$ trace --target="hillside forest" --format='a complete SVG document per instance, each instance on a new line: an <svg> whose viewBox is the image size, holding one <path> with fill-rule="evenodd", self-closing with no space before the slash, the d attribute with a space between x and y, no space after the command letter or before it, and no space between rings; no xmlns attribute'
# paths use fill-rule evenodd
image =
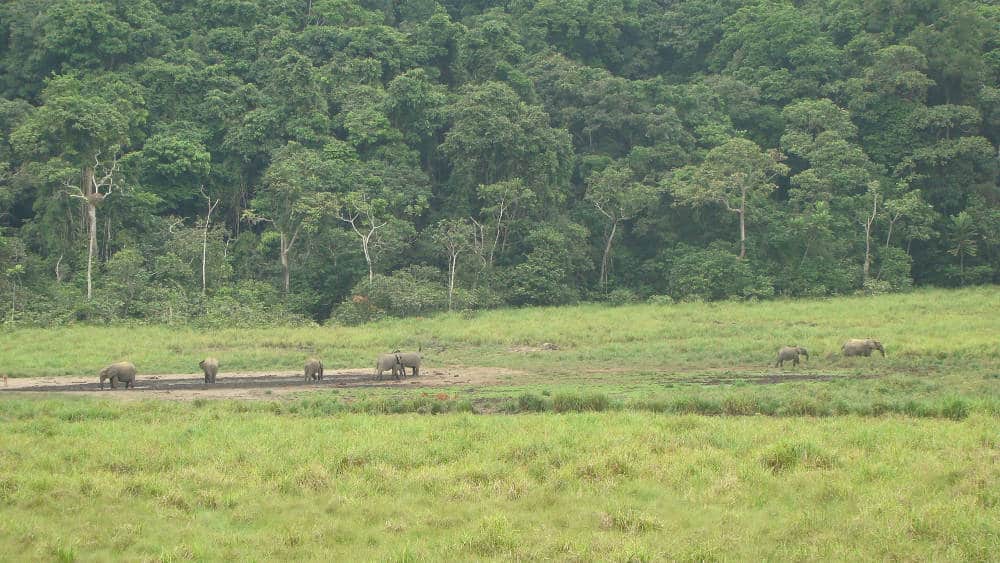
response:
<svg viewBox="0 0 1000 563"><path fill-rule="evenodd" d="M993 0L362 0L13 0L0 4L0 313L7 324L119 321L240 325L317 321L352 324L386 316L421 316L437 311L597 301L756 299L902 291L916 285L957 286L1000 282L1000 4Z"/></svg>

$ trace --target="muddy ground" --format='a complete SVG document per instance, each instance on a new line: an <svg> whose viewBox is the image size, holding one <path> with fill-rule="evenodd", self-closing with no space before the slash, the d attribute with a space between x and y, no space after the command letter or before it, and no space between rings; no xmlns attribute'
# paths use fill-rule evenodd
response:
<svg viewBox="0 0 1000 563"><path fill-rule="evenodd" d="M122 399L147 399L152 398L177 400L210 399L261 399L290 394L321 390L379 388L397 388L436 387L460 385L478 386L502 383L509 377L519 374L516 370L476 367L452 367L440 369L422 370L417 378L410 375L395 381L389 372L379 380L370 368L326 371L322 381L306 382L301 372L220 373L215 384L206 385L202 374L182 374L138 375L134 389L126 390L120 387L112 392L107 381L102 391L97 376L77 376L10 378L5 386L0 386L0 392L49 392L110 397Z"/></svg>
<svg viewBox="0 0 1000 563"><path fill-rule="evenodd" d="M150 399L184 400L205 399L267 399L324 390L356 390L376 388L403 389L463 386L470 388L524 382L525 372L507 368L452 366L446 368L424 369L418 377L409 376L396 380L387 372L380 381L370 368L327 371L322 381L305 381L302 372L264 372L220 373L215 384L205 385L202 373L186 374L138 375L135 389L110 391L108 383L102 391L97 376L67 376L12 378L0 386L0 393L55 393L98 396L127 400ZM753 373L752 366L746 366L746 371L729 369L678 377L680 373L667 370L653 380L660 383L712 386L741 383L764 385L792 382L824 382L836 379L872 379L882 376L877 374L771 373ZM584 370L574 374L579 384L610 382L608 377L631 370L613 369Z"/></svg>

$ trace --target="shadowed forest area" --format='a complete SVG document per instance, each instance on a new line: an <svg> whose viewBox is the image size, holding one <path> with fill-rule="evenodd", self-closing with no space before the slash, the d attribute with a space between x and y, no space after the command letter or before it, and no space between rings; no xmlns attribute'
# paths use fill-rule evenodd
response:
<svg viewBox="0 0 1000 563"><path fill-rule="evenodd" d="M1000 281L1000 200L997 145L1000 139L1000 9L995 2L855 0L646 0L434 1L258 0L154 1L17 0L0 5L0 301L6 322L37 325L128 320L158 323L253 325L315 321L348 324L441 311L596 301L617 303L895 292L922 284L957 286Z"/></svg>

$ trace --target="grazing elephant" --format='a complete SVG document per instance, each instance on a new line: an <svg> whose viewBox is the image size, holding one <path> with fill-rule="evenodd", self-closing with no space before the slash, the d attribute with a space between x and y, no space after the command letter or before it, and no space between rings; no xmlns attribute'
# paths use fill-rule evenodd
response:
<svg viewBox="0 0 1000 563"><path fill-rule="evenodd" d="M305 381L316 380L323 380L323 365L321 361L311 357L305 364Z"/></svg>
<svg viewBox="0 0 1000 563"><path fill-rule="evenodd" d="M809 355L807 350L805 348L797 346L790 347L788 346L784 346L779 350L776 363L776 367L783 366L783 361L792 361L793 366L797 366L799 362L799 356L802 355L808 359Z"/></svg>
<svg viewBox="0 0 1000 563"><path fill-rule="evenodd" d="M383 354L377 358L376 369L378 379L380 380L384 371L391 370L392 374L395 379L399 379L403 369L399 354L392 353L394 354Z"/></svg>
<svg viewBox="0 0 1000 563"><path fill-rule="evenodd" d="M412 368L412 376L419 376L419 370L422 359L420 353L416 352L400 352L397 350L392 352L398 357L402 374L405 378L405 368L408 367Z"/></svg>
<svg viewBox="0 0 1000 563"><path fill-rule="evenodd" d="M885 351L880 341L872 339L850 339L842 345L843 356L862 356L869 357L874 349L881 352L882 356L885 357Z"/></svg>
<svg viewBox="0 0 1000 563"><path fill-rule="evenodd" d="M109 379L111 389L116 389L116 383L124 383L127 390L130 387L134 389L136 370L135 366L130 362L125 361L112 364L100 370L100 388L103 389L104 381Z"/></svg>
<svg viewBox="0 0 1000 563"><path fill-rule="evenodd" d="M199 367L204 371L204 380L206 384L215 383L219 365L217 359L213 357L209 357L199 362Z"/></svg>

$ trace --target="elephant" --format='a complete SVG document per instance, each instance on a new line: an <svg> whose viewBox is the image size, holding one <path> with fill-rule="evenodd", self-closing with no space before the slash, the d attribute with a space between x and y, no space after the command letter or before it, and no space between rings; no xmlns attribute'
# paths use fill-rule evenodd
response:
<svg viewBox="0 0 1000 563"><path fill-rule="evenodd" d="M874 349L881 352L882 356L885 357L885 351L880 341L872 339L849 339L842 347L843 356L862 356L869 357Z"/></svg>
<svg viewBox="0 0 1000 563"><path fill-rule="evenodd" d="M399 379L400 375L403 370L401 359L399 354L392 353L394 354L383 354L377 358L376 368L377 376L380 380L384 371L391 370L392 374L395 379Z"/></svg>
<svg viewBox="0 0 1000 563"><path fill-rule="evenodd" d="M321 361L311 357L305 364L305 381L316 380L323 380L323 365Z"/></svg>
<svg viewBox="0 0 1000 563"><path fill-rule="evenodd" d="M777 367L782 366L784 361L792 361L794 367L799 364L799 356L802 355L808 359L809 355L807 350L805 348L797 346L784 346L779 350L775 366Z"/></svg>
<svg viewBox="0 0 1000 563"><path fill-rule="evenodd" d="M199 362L199 366L204 372L204 380L206 384L215 383L219 365L217 359L213 357L209 357Z"/></svg>
<svg viewBox="0 0 1000 563"><path fill-rule="evenodd" d="M419 376L419 370L422 359L419 352L401 352L396 349L393 353L399 358L400 368L404 377L405 377L405 368L408 367L412 368L412 376Z"/></svg>
<svg viewBox="0 0 1000 563"><path fill-rule="evenodd" d="M100 388L103 389L104 381L109 379L111 389L116 389L116 383L123 382L127 390L130 387L134 389L136 370L135 366L130 362L124 361L111 364L100 371Z"/></svg>

